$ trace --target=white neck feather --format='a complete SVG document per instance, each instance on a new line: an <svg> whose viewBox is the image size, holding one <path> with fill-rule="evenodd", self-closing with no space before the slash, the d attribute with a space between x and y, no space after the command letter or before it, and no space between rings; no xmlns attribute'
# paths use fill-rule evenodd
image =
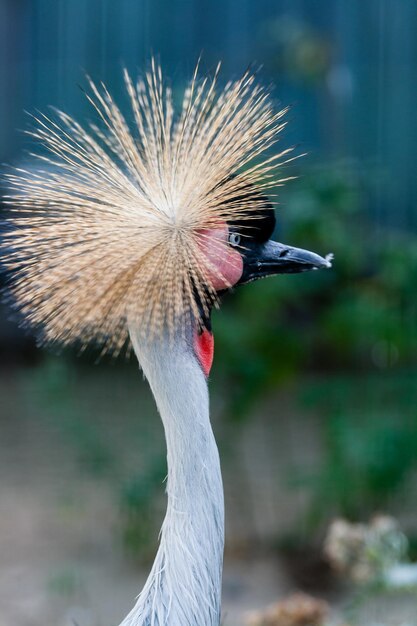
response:
<svg viewBox="0 0 417 626"><path fill-rule="evenodd" d="M207 383L194 353L191 339L177 338L175 342L164 339L145 341L130 327L131 339L140 364L153 392L164 426L167 445L168 477L167 487L168 503L166 516L162 527L158 552L150 574L135 606L120 626L219 626L224 535L224 514L223 491L218 452L209 418L209 405Z"/></svg>

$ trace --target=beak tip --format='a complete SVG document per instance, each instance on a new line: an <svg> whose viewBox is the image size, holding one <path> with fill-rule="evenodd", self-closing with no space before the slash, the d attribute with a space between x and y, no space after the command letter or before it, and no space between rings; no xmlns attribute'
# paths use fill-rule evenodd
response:
<svg viewBox="0 0 417 626"><path fill-rule="evenodd" d="M332 267L332 263L334 258L334 254L332 253L328 253L324 258L324 262L323 267L327 268L331 268Z"/></svg>

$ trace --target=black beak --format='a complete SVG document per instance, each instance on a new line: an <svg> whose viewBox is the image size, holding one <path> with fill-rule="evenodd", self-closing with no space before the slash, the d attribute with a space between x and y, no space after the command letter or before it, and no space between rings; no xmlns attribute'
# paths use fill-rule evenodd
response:
<svg viewBox="0 0 417 626"><path fill-rule="evenodd" d="M243 255L244 259L244 267L242 276L238 284L240 285L265 277L277 274L292 273L298 273L306 271L331 267L331 262L333 255L329 254L324 258L312 252L306 250L288 246L268 239L266 243L260 244L250 249L244 251Z"/></svg>

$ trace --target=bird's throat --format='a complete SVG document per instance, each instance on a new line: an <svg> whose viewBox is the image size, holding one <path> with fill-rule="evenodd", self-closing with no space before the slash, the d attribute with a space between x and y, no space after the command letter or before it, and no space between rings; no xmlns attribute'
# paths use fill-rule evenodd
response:
<svg viewBox="0 0 417 626"><path fill-rule="evenodd" d="M209 375L212 366L214 355L214 338L213 333L209 330L205 328L202 330L196 330L194 334L194 348L197 358L206 377Z"/></svg>

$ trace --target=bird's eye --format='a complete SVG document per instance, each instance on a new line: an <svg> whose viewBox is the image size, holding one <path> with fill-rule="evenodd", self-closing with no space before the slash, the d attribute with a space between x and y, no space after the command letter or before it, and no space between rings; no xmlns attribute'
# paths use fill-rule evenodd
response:
<svg viewBox="0 0 417 626"><path fill-rule="evenodd" d="M231 246L235 247L240 245L241 238L240 234L239 234L235 232L231 232L229 235L228 241Z"/></svg>

